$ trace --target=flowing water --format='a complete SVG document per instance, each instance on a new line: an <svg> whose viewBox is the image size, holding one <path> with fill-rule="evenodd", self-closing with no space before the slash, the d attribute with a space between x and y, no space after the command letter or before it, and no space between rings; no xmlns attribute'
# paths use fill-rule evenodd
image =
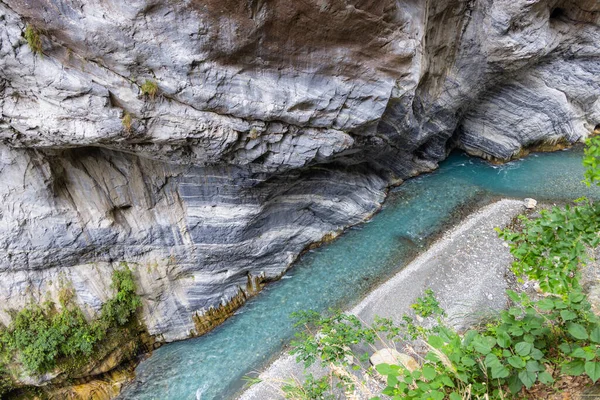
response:
<svg viewBox="0 0 600 400"><path fill-rule="evenodd" d="M456 221L457 215L476 204L484 204L498 197L533 198L553 201L568 200L583 196L600 197L600 190L587 188L580 182L583 175L580 149L554 153L534 154L525 159L497 167L461 154L452 154L436 172L410 180L391 192L382 210L368 222L349 230L336 241L309 252L300 259L282 280L269 285L221 326L204 336L163 346L136 368L136 382L122 393L122 399L151 400L193 400L200 393L202 400L233 398L243 384L242 377L265 366L267 362L277 355L293 335L291 312L308 309L323 311L329 308L350 308L378 284L398 271L450 223Z"/></svg>

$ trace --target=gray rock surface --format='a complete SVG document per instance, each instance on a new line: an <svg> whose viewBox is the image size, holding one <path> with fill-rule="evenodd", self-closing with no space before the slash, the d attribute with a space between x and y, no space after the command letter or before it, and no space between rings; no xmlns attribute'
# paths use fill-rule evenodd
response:
<svg viewBox="0 0 600 400"><path fill-rule="evenodd" d="M306 246L368 217L382 204L387 186L435 167L453 147L493 159L510 159L525 148L550 143L573 143L583 138L600 123L600 4L595 0L323 0L267 2L263 0L116 1L106 0L0 0L0 301L4 308L21 308L26 302L56 295L60 280L71 280L81 303L91 315L110 294L109 273L123 261L134 267L144 304L143 317L149 331L167 341L183 339L196 331L192 316L228 302L246 288L248 281L278 279ZM34 55L22 35L27 24L40 31L44 55ZM160 92L154 99L142 94L141 86L147 79L156 82ZM9 313L0 312L0 321L9 322ZM121 120L128 115L133 119L130 127Z"/></svg>

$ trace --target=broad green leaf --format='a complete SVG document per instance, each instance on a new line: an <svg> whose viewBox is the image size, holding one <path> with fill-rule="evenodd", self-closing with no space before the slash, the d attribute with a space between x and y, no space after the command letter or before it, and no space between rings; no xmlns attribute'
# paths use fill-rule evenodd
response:
<svg viewBox="0 0 600 400"><path fill-rule="evenodd" d="M455 392L451 392L449 396L449 400L463 400L463 397L457 393Z"/></svg>
<svg viewBox="0 0 600 400"><path fill-rule="evenodd" d="M526 342L522 341L524 342L520 342L515 345L515 349L516 353L522 356L526 356L530 353L534 346L530 343Z"/></svg>
<svg viewBox="0 0 600 400"><path fill-rule="evenodd" d="M438 336L432 335L428 337L428 342L432 347L436 349L440 349L444 346L444 342L442 338Z"/></svg>
<svg viewBox="0 0 600 400"><path fill-rule="evenodd" d="M498 358L495 354L491 353L485 357L485 364L488 368L492 368L497 366L501 364Z"/></svg>
<svg viewBox="0 0 600 400"><path fill-rule="evenodd" d="M536 361L530 360L526 362L526 370L530 372L537 372L544 371L545 369L541 364Z"/></svg>
<svg viewBox="0 0 600 400"><path fill-rule="evenodd" d="M509 347L511 343L511 339L509 335L505 332L499 332L496 339L497 343L500 347L505 348Z"/></svg>
<svg viewBox="0 0 600 400"><path fill-rule="evenodd" d="M395 372L390 366L389 364L381 363L375 366L376 369L380 374L384 376L393 375L399 375L399 373Z"/></svg>
<svg viewBox="0 0 600 400"><path fill-rule="evenodd" d="M545 298L537 302L538 307L542 310L545 311L549 311L553 309L554 309L554 303L551 299Z"/></svg>
<svg viewBox="0 0 600 400"><path fill-rule="evenodd" d="M471 358L466 356L463 356L460 360L462 364L469 367L473 366L477 363Z"/></svg>
<svg viewBox="0 0 600 400"><path fill-rule="evenodd" d="M600 379L600 362L598 362L588 361L587 363L586 361L584 368L586 373L594 383L599 379Z"/></svg>
<svg viewBox="0 0 600 400"><path fill-rule="evenodd" d="M455 386L454 382L446 375L442 375L441 378L442 383L447 387L454 388Z"/></svg>
<svg viewBox="0 0 600 400"><path fill-rule="evenodd" d="M545 370L544 372L540 372L538 375L538 378L541 383L547 385L553 383L554 381L553 377L547 372Z"/></svg>
<svg viewBox="0 0 600 400"><path fill-rule="evenodd" d="M505 367L503 365L499 364L499 365L492 367L491 370L492 378L495 379L500 379L508 377L510 374L509 370Z"/></svg>
<svg viewBox="0 0 600 400"><path fill-rule="evenodd" d="M583 293L579 292L573 292L568 295L569 300L574 303L578 303L582 301L584 298L585 297Z"/></svg>
<svg viewBox="0 0 600 400"><path fill-rule="evenodd" d="M443 400L445 397L445 393L441 392L436 390L429 393L430 398L433 400Z"/></svg>
<svg viewBox="0 0 600 400"><path fill-rule="evenodd" d="M590 334L590 340L594 342L595 343L600 343L600 326L596 325L595 325Z"/></svg>
<svg viewBox="0 0 600 400"><path fill-rule="evenodd" d="M529 356L533 359L538 361L542 359L544 357L544 353L540 350L536 348L533 348Z"/></svg>
<svg viewBox="0 0 600 400"><path fill-rule="evenodd" d="M562 319L565 321L569 321L574 319L577 318L577 314L574 312L570 310L561 310L560 314Z"/></svg>
<svg viewBox="0 0 600 400"><path fill-rule="evenodd" d="M529 389L535 383L536 379L537 378L535 373L533 372L526 371L522 371L520 372L519 372L518 376L521 381L525 386L525 387Z"/></svg>
<svg viewBox="0 0 600 400"><path fill-rule="evenodd" d="M580 360L575 360L577 361L572 361L567 363L562 366L561 371L562 373L573 376L578 376L584 373L585 372L584 361Z"/></svg>
<svg viewBox="0 0 600 400"><path fill-rule="evenodd" d="M523 384L517 375L513 375L509 378L508 383L508 385L510 390L512 394L515 394L519 392L523 386Z"/></svg>
<svg viewBox="0 0 600 400"><path fill-rule="evenodd" d="M427 365L422 368L423 377L428 380L431 380L435 378L437 374L434 368L432 368L432 367Z"/></svg>
<svg viewBox="0 0 600 400"><path fill-rule="evenodd" d="M567 324L567 329L568 331L575 339L582 340L588 339L588 335L586 330L582 325L575 323L571 323L573 322Z"/></svg>
<svg viewBox="0 0 600 400"><path fill-rule="evenodd" d="M570 354L571 357L578 358L583 358L583 359L587 358L587 354L585 350L583 348L579 347L576 347Z"/></svg>
<svg viewBox="0 0 600 400"><path fill-rule="evenodd" d="M484 355L486 355L490 353L492 347L484 340L480 337L477 337L477 338L473 340L473 346L476 351Z"/></svg>
<svg viewBox="0 0 600 400"><path fill-rule="evenodd" d="M511 290L507 290L506 292L508 296L513 302L518 303L520 299L520 296L515 291Z"/></svg>
<svg viewBox="0 0 600 400"><path fill-rule="evenodd" d="M512 356L507 359L507 360L509 364L518 369L520 369L524 368L526 364L524 360L521 357L517 356Z"/></svg>

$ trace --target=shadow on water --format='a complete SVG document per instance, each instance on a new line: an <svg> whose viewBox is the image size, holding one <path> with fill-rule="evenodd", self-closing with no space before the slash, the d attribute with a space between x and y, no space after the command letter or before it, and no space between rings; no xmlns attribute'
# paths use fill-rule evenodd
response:
<svg viewBox="0 0 600 400"><path fill-rule="evenodd" d="M331 308L350 308L376 286L393 275L452 224L471 211L500 197L532 198L549 201L565 201L585 195L600 198L600 190L587 188L582 184L581 149L568 151L532 155L525 159L498 166L460 154L452 154L436 172L410 180L391 191L383 209L368 222L349 230L337 240L303 255L283 279L269 285L222 325L205 336L163 346L137 368L137 380L123 392L121 398L145 400L178 400L195 399L197 392L202 394L202 400L231 398L241 390L243 376L264 366L281 351L293 334L291 312L311 309L322 311Z"/></svg>

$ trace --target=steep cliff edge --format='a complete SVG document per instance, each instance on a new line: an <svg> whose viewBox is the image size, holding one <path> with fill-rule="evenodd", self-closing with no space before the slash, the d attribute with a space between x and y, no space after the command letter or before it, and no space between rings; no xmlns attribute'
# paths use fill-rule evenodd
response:
<svg viewBox="0 0 600 400"><path fill-rule="evenodd" d="M57 294L59 279L71 281L79 304L91 317L110 296L110 273L123 261L133 268L143 302L142 319L150 333L165 341L182 339L210 328L269 280L279 278L305 247L368 217L380 206L388 186L435 167L453 147L497 161L519 156L529 148L566 145L582 139L600 123L600 4L595 0L324 0L267 2L263 0L117 1L0 0L0 277L1 323L10 322L9 310ZM41 41L41 54L35 54L23 35L28 26Z"/></svg>

